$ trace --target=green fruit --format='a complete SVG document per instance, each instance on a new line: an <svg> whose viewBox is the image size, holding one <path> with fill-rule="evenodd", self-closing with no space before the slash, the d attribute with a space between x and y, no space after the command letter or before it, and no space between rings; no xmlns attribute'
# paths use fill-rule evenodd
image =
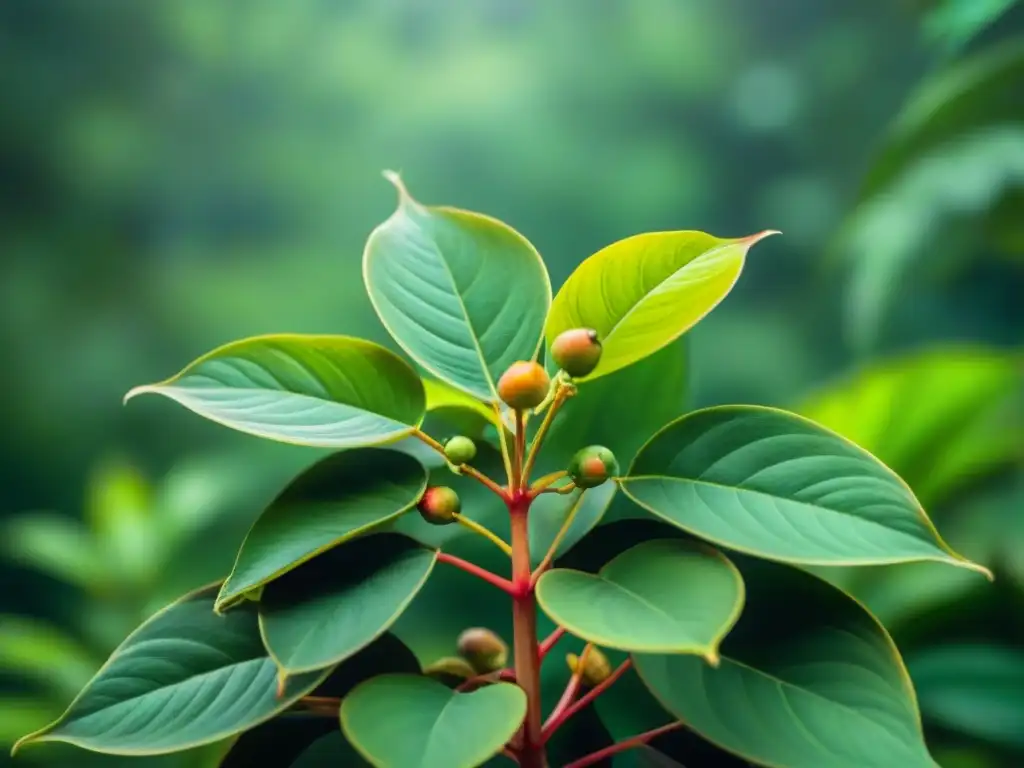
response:
<svg viewBox="0 0 1024 768"><path fill-rule="evenodd" d="M444 443L444 449L446 457L452 464L459 465L468 463L473 460L476 455L476 446L472 439L464 436L453 436Z"/></svg>
<svg viewBox="0 0 1024 768"><path fill-rule="evenodd" d="M460 499L455 491L448 487L434 486L427 489L418 503L418 510L425 521L435 525L445 525L455 522L461 507Z"/></svg>
<svg viewBox="0 0 1024 768"><path fill-rule="evenodd" d="M591 373L599 363L602 352L602 346L596 331L588 328L577 328L565 331L555 338L551 346L551 355L555 363L571 377L584 377Z"/></svg>
<svg viewBox="0 0 1024 768"><path fill-rule="evenodd" d="M515 410L524 410L534 408L544 401L550 388L550 378L542 366L532 361L520 361L511 365L500 378L497 385L497 392L502 401Z"/></svg>
<svg viewBox="0 0 1024 768"><path fill-rule="evenodd" d="M483 674L496 671L504 668L508 658L508 648L504 641L495 633L485 628L471 628L462 632L457 641L457 649L459 654L479 673Z"/></svg>
<svg viewBox="0 0 1024 768"><path fill-rule="evenodd" d="M592 647L589 653L587 653L581 677L583 684L589 687L595 687L608 678L612 672L611 664L605 655L596 647ZM566 656L567 663L571 672L575 674L579 665L580 657L571 653Z"/></svg>
<svg viewBox="0 0 1024 768"><path fill-rule="evenodd" d="M600 485L610 478L617 476L619 469L618 463L613 454L607 447L595 445L580 449L572 458L567 469L569 475L578 488L592 488Z"/></svg>

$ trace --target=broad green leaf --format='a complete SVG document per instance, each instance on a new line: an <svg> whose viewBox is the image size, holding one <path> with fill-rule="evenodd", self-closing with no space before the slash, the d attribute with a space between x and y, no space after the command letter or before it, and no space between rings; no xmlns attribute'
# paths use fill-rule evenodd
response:
<svg viewBox="0 0 1024 768"><path fill-rule="evenodd" d="M741 239L724 239L694 231L643 233L611 244L585 260L569 278L556 295L545 328L548 345L563 331L579 327L592 328L598 332L603 344L603 353L599 365L586 379L606 375L649 356L680 336L710 312L730 291L740 275L748 249L762 239L777 232L767 231Z"/></svg>
<svg viewBox="0 0 1024 768"><path fill-rule="evenodd" d="M100 753L142 755L181 751L223 739L271 719L317 686L328 672L299 675L288 679L283 696L277 697L277 668L261 643L255 606L248 605L223 617L212 612L216 585L188 595L147 620L115 650L109 659L58 721L20 740L14 749L34 742L61 741Z"/></svg>
<svg viewBox="0 0 1024 768"><path fill-rule="evenodd" d="M256 765L271 768L304 764L296 759L300 756L313 767L311 745L329 732L339 735L337 722L321 715L304 712L300 709L280 716L240 735L220 764L220 768L251 768ZM391 634L385 634L338 666L323 683L311 693L316 696L343 698L358 684L376 675L388 673L419 674L420 666L416 658L408 648ZM335 765L349 765L338 761L343 757L353 758L354 754L345 754L343 740L339 738L333 749L318 748L326 754L334 753Z"/></svg>
<svg viewBox="0 0 1024 768"><path fill-rule="evenodd" d="M298 445L339 448L386 443L410 434L422 421L425 411L425 394L419 377L405 361L385 348L364 340L341 336L284 334L256 337L230 343L199 358L174 377L160 383L136 387L127 394L125 400L144 393L158 393L176 401L207 419L249 434Z"/></svg>
<svg viewBox="0 0 1024 768"><path fill-rule="evenodd" d="M779 768L937 768L924 742L913 688L896 648L882 626L855 601L822 580L792 567L741 558L737 562L748 588L747 607L736 626L723 643L719 668L712 668L696 657L684 655L634 655L638 674L667 710L707 740L749 761Z"/></svg>
<svg viewBox="0 0 1024 768"><path fill-rule="evenodd" d="M597 574L559 568L546 572L537 584L537 601L554 622L579 637L604 647L647 653L687 653L700 655L716 665L719 644L736 621L743 606L744 585L738 571L723 555L707 547L698 547L676 540L660 540L646 542L624 552L603 566Z"/></svg>
<svg viewBox="0 0 1024 768"><path fill-rule="evenodd" d="M384 675L372 679L357 687L341 704L341 724L345 735L360 753L378 768L474 768L499 752L518 730L526 713L526 696L520 687L505 683L490 685L470 693L457 693L430 678L401 675Z"/></svg>
<svg viewBox="0 0 1024 768"><path fill-rule="evenodd" d="M428 372L459 389L484 400L497 401L496 382L512 362L535 359L542 340L544 322L552 298L548 273L538 253L522 235L499 221L480 214L444 207L425 207L411 197L396 173L388 172L384 176L396 186L399 200L396 212L369 235L364 254L363 269L368 295L380 319L399 345Z"/></svg>
<svg viewBox="0 0 1024 768"><path fill-rule="evenodd" d="M839 433L872 453L902 477L926 506L945 501L952 493L986 474L1020 458L1022 450L1018 432L1024 425L1024 356L992 348L957 346L934 348L877 362L815 392L796 409L803 415Z"/></svg>
<svg viewBox="0 0 1024 768"><path fill-rule="evenodd" d="M870 454L840 436L804 418L776 409L751 406L723 406L696 411L666 426L641 449L621 486L631 499L656 516L691 533L731 549L774 560L812 565L863 565L925 560L941 561L991 574L983 567L970 562L953 552L944 542L906 484Z"/></svg>
<svg viewBox="0 0 1024 768"><path fill-rule="evenodd" d="M426 488L428 474L419 462L407 454L385 449L365 448L337 453L322 460L302 474L277 497L255 522L241 547L234 567L217 598L219 610L248 592L263 585L332 547L389 523L414 506Z"/></svg>
<svg viewBox="0 0 1024 768"><path fill-rule="evenodd" d="M1019 749L1024 747L1024 656L1020 649L981 644L965 644L930 648L919 652L907 662L918 693L922 712L927 720L976 738Z"/></svg>
<svg viewBox="0 0 1024 768"><path fill-rule="evenodd" d="M360 650L378 637L394 623L424 585L436 562L437 553L400 534L382 533L367 536L332 549L266 585L262 593L259 610L260 626L267 648L282 670L291 675L337 664Z"/></svg>

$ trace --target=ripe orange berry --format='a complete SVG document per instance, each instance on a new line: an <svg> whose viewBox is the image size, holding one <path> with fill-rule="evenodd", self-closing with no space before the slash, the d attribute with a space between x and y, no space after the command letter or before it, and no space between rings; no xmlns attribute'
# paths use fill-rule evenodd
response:
<svg viewBox="0 0 1024 768"><path fill-rule="evenodd" d="M608 448L601 446L589 446L578 451L571 460L567 469L569 475L578 488L592 488L600 485L608 479L617 475L619 471L618 463L613 454Z"/></svg>
<svg viewBox="0 0 1024 768"><path fill-rule="evenodd" d="M500 378L497 385L497 392L502 401L515 410L526 410L538 406L547 396L550 386L550 378L542 366L532 361L519 361L510 366Z"/></svg>
<svg viewBox="0 0 1024 768"><path fill-rule="evenodd" d="M565 331L557 336L550 347L553 361L572 378L585 377L594 370L600 361L602 350L602 346L596 331L588 328L578 328Z"/></svg>
<svg viewBox="0 0 1024 768"><path fill-rule="evenodd" d="M425 491L418 504L418 510L425 521L435 525L445 525L455 522L455 518L461 508L461 502L456 492L452 488L441 486L432 486Z"/></svg>

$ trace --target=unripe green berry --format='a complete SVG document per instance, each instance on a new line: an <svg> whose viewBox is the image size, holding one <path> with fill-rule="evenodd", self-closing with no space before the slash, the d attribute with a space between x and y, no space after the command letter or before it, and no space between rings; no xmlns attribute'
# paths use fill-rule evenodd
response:
<svg viewBox="0 0 1024 768"><path fill-rule="evenodd" d="M485 628L471 628L462 632L457 641L457 651L478 673L483 674L496 671L505 667L508 657L508 648L505 642L492 631Z"/></svg>
<svg viewBox="0 0 1024 768"><path fill-rule="evenodd" d="M594 445L579 450L572 458L567 469L569 475L578 488L592 488L600 485L610 478L617 476L619 469L618 463L611 451L606 447Z"/></svg>
<svg viewBox="0 0 1024 768"><path fill-rule="evenodd" d="M449 487L439 486L432 486L426 490L418 504L418 510L425 521L435 525L446 525L454 522L461 508L461 502L455 491Z"/></svg>
<svg viewBox="0 0 1024 768"><path fill-rule="evenodd" d="M511 365L500 378L497 385L497 392L502 401L512 408L518 410L525 410L534 408L544 401L550 388L550 378L542 366L532 361L520 361Z"/></svg>
<svg viewBox="0 0 1024 768"><path fill-rule="evenodd" d="M581 676L582 683L589 687L594 687L605 681L612 674L612 667L606 656L597 647L592 647L589 653L587 653ZM575 654L570 653L565 657L571 673L575 674L579 666L580 658Z"/></svg>
<svg viewBox="0 0 1024 768"><path fill-rule="evenodd" d="M570 376L575 378L587 376L596 368L600 360L602 352L602 346L596 331L588 328L578 328L565 331L557 336L551 346L552 358L556 364Z"/></svg>
<svg viewBox="0 0 1024 768"><path fill-rule="evenodd" d="M447 458L452 464L459 465L468 463L474 459L476 455L476 446L472 439L464 436L455 436L448 439L444 444L444 451Z"/></svg>

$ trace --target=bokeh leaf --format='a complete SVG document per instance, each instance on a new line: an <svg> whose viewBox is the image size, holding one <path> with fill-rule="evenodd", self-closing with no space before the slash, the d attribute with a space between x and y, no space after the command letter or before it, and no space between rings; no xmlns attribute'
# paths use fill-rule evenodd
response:
<svg viewBox="0 0 1024 768"><path fill-rule="evenodd" d="M224 739L273 717L321 683L327 672L298 675L288 680L282 696L277 696L277 668L261 643L255 606L249 605L223 617L213 613L216 585L188 595L150 618L123 642L59 720L24 738L14 748L42 741L63 741L92 751L128 755L143 755L180 751Z"/></svg>
<svg viewBox="0 0 1024 768"><path fill-rule="evenodd" d="M0 667L6 672L35 681L62 696L74 696L96 671L102 659L94 659L93 654L72 637L57 627L32 618L10 615L0 615Z"/></svg>
<svg viewBox="0 0 1024 768"><path fill-rule="evenodd" d="M436 562L437 551L424 547L408 537L393 533L382 533L367 536L332 549L266 585L262 593L259 610L260 628L269 651L282 670L290 674L302 673L336 664L359 651L390 628L424 585Z"/></svg>
<svg viewBox="0 0 1024 768"><path fill-rule="evenodd" d="M684 333L713 309L730 291L740 274L749 248L774 232L768 231L740 239L724 239L693 231L643 233L614 243L587 258L567 280L554 299L545 329L548 345L563 331L579 327L596 329L602 341L603 351L598 367L585 379L597 378L632 364L656 352Z"/></svg>
<svg viewBox="0 0 1024 768"><path fill-rule="evenodd" d="M397 675L383 675L370 680L356 688L341 704L341 723L345 735L361 754L379 768L474 768L499 752L519 728L526 713L526 696L517 685L502 683L487 686L470 693L457 693L431 678Z"/></svg>
<svg viewBox="0 0 1024 768"><path fill-rule="evenodd" d="M13 517L0 526L0 545L7 559L16 564L32 568L88 591L102 590L114 581L113 565L103 559L94 539L80 522L63 515L45 512L37 512Z"/></svg>
<svg viewBox="0 0 1024 768"><path fill-rule="evenodd" d="M144 393L157 393L172 399L208 419L246 433L293 444L333 448L378 444L393 441L411 433L422 421L425 411L425 396L420 378L404 360L377 344L350 337L284 334L256 337L230 343L203 356L166 381L132 388L125 400Z"/></svg>
<svg viewBox="0 0 1024 768"><path fill-rule="evenodd" d="M642 448L620 486L633 501L665 521L728 548L783 562L824 565L864 565L934 559L988 573L983 567L962 559L944 543L906 484L870 454L836 434L801 417L776 409L751 406L722 406L694 412L668 425Z"/></svg>
<svg viewBox="0 0 1024 768"><path fill-rule="evenodd" d="M783 768L872 768L936 768L925 744L912 685L892 639L868 612L838 589L803 571L777 564L743 558L736 560L748 589L747 608L722 645L720 667L712 668L696 657L684 655L634 655L639 675L668 710L701 736L751 762Z"/></svg>
<svg viewBox="0 0 1024 768"><path fill-rule="evenodd" d="M649 653L683 653L703 656L711 663L717 663L719 643L736 621L743 607L744 585L738 571L724 556L708 547L700 547L676 540L657 540L640 544L622 553L606 564L595 574L559 568L546 572L537 584L537 599L541 607L555 623L566 628L576 636L608 648Z"/></svg>
<svg viewBox="0 0 1024 768"><path fill-rule="evenodd" d="M371 233L364 250L363 271L370 299L380 319L401 347L429 372L457 388L485 400L497 401L496 382L508 367L518 360L534 360L541 345L544 321L551 301L551 286L543 261L528 240L507 225L484 215L445 207L428 207L414 201L395 172L384 174L398 189L399 201L397 211Z"/></svg>
<svg viewBox="0 0 1024 768"><path fill-rule="evenodd" d="M926 719L970 736L1017 749L1024 748L1024 656L1020 649L976 643L925 648L906 660L918 693L921 710Z"/></svg>
<svg viewBox="0 0 1024 768"><path fill-rule="evenodd" d="M427 486L427 472L418 461L405 453L386 449L364 448L333 454L314 465L289 485L256 520L243 543L232 571L223 586L217 602L219 610L246 592L264 584L328 549L390 522L415 505Z"/></svg>

